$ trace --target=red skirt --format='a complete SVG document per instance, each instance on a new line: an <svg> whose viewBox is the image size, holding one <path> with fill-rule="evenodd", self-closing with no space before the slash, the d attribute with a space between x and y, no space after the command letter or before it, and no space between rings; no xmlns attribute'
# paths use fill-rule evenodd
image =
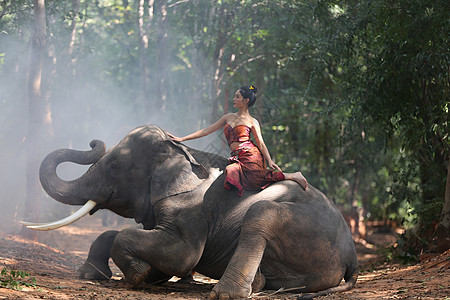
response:
<svg viewBox="0 0 450 300"><path fill-rule="evenodd" d="M228 160L228 164L225 170L225 180L224 185L225 189L230 190L234 185L238 190L238 195L242 196L244 189L249 190L258 190L266 188L269 185L274 182L280 181L285 179L284 174L281 172L273 170L269 170L265 168L264 160L259 148L250 141L242 143L235 151L231 152L231 156Z"/></svg>

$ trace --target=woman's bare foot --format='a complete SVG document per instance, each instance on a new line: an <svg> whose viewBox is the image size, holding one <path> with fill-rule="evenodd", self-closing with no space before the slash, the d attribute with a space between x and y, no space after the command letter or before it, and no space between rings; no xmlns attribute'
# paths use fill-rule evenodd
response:
<svg viewBox="0 0 450 300"><path fill-rule="evenodd" d="M295 181L300 185L306 190L308 186L308 183L306 179L302 174L301 172L297 172L293 173L285 173L285 179L291 180Z"/></svg>

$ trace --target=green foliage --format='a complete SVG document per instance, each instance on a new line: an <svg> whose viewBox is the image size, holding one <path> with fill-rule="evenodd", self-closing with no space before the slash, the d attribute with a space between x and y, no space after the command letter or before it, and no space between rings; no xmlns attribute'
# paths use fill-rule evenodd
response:
<svg viewBox="0 0 450 300"><path fill-rule="evenodd" d="M148 49L141 49L138 22L138 1L81 1L77 11L72 5L73 1L49 1L47 5L48 55L45 59L43 81L54 119L55 140L60 139L68 144L80 136L85 140L96 137L93 132L124 134L120 129L147 123L155 123L180 135L208 125L224 112L236 88L249 83L257 85L260 91L253 113L260 120L265 141L276 161L286 172L301 170L312 184L322 190L346 211L356 205L364 210L366 219L394 220L409 228L416 226L425 228L438 220L445 188L446 167L450 151L450 140L448 127L449 93L449 2L444 0L357 1L349 0L205 1L155 1L151 10L146 1L143 27L148 36ZM0 8L0 106L9 113L0 118L2 129L18 132L17 123L5 118L26 109L22 82L26 67L23 62L32 32L32 5L26 1L3 1ZM147 95L141 95L144 79L140 63L143 56L149 71ZM163 102L167 104L162 111L149 109L148 103ZM75 27L73 48L69 51L73 23ZM14 149L20 149L23 134L19 134ZM6 147L5 133L0 132L0 145ZM68 109L77 122L66 122ZM162 90L166 91L166 99L158 98ZM114 106L119 108L119 114L112 114ZM164 8L168 16L163 21ZM113 128L112 120L120 124Z"/></svg>
<svg viewBox="0 0 450 300"><path fill-rule="evenodd" d="M36 281L34 277L30 277L29 273L19 270L8 270L5 266L0 273L0 285L1 287L13 289L17 290L21 290L23 286L28 287L36 287Z"/></svg>
<svg viewBox="0 0 450 300"><path fill-rule="evenodd" d="M417 249L416 249L407 243L407 239L404 234L397 240L397 244L395 246L391 246L386 248L382 251L386 261L389 262L397 262L405 265L408 264L412 264L417 263L420 259Z"/></svg>

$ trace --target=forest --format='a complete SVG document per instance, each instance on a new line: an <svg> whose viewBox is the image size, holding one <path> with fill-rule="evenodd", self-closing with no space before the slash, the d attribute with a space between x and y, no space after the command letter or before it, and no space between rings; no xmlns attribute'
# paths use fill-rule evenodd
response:
<svg viewBox="0 0 450 300"><path fill-rule="evenodd" d="M450 140L448 127L450 102L450 2L445 0L359 0L216 0L96 0L1 0L0 5L0 151L1 230L13 232L21 231L18 220L38 221L59 214L44 195L38 179L38 168L45 155L58 148L87 149L91 139L103 139L110 148L135 127L145 124L154 124L176 135L188 134L209 125L225 113L233 111L232 98L239 86L255 84L258 88L258 100L252 111L260 122L265 142L278 165L287 172L301 170L311 184L325 193L354 224L353 233L364 238L366 222L375 221L406 229L397 244L396 255L409 260L417 259L420 253L443 251L450 247ZM211 137L186 143L191 147L228 156L222 135L218 132ZM76 172L68 167L67 176L76 176Z"/></svg>

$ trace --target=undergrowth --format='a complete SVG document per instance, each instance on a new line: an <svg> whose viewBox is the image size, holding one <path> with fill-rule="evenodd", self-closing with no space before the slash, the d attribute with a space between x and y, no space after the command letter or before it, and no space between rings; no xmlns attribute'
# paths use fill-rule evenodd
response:
<svg viewBox="0 0 450 300"><path fill-rule="evenodd" d="M16 290L20 290L24 287L36 287L36 280L34 277L30 277L30 274L24 271L18 270L8 270L5 266L0 273L0 287L8 288Z"/></svg>

